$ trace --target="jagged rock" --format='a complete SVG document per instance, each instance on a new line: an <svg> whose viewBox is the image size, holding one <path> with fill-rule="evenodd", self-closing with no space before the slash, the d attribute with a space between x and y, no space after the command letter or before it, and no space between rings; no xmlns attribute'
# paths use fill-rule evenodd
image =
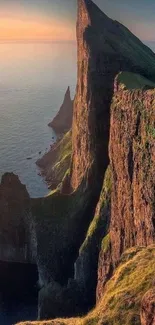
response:
<svg viewBox="0 0 155 325"><path fill-rule="evenodd" d="M73 123L73 144L72 167L71 183L73 189L76 189L87 174L88 186L97 183L98 187L102 184L104 172L108 164L108 150L110 117L110 105L113 93L114 85L114 80L118 72L123 71L129 71L139 73L150 79L155 80L155 54L147 47L125 27L120 23L109 18L90 0L78 0L78 7L77 35L78 49L78 73L77 90L74 104Z"/></svg>
<svg viewBox="0 0 155 325"><path fill-rule="evenodd" d="M155 288L153 288L147 292L144 296L142 300L141 309L141 325L155 325Z"/></svg>
<svg viewBox="0 0 155 325"><path fill-rule="evenodd" d="M73 100L71 100L70 92L70 88L68 87L66 92L65 95L63 103L61 106L59 111L53 121L48 124L48 125L54 129L56 133L62 134L65 133L70 130L71 126L72 126L73 108Z"/></svg>
<svg viewBox="0 0 155 325"><path fill-rule="evenodd" d="M155 115L154 111L155 103L155 90L137 90L133 91L128 90L116 92L112 102L111 111L110 151L110 161L112 172L112 201L110 229L109 250L106 257L101 252L100 257L98 287L98 299L102 296L102 292L107 276L106 267L108 271L116 267L120 259L121 254L128 248L134 246L146 246L154 243L155 237L155 172ZM133 74L133 81L135 77Z"/></svg>
<svg viewBox="0 0 155 325"><path fill-rule="evenodd" d="M18 177L12 173L7 173L2 176L0 187L0 260L3 261L10 262L33 263L35 262L36 252L36 242L35 235L33 231L33 224L31 216L30 198L26 189L25 185L21 184L21 183Z"/></svg>

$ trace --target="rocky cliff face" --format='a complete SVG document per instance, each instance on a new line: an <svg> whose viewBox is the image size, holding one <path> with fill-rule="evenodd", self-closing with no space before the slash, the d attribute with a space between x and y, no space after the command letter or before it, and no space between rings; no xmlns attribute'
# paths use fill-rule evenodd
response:
<svg viewBox="0 0 155 325"><path fill-rule="evenodd" d="M59 111L55 117L52 122L48 123L50 124L48 125L54 129L56 133L61 134L63 134L69 131L72 125L73 109L73 100L71 100L70 92L70 88L68 87L66 92L65 95L63 103L61 106Z"/></svg>
<svg viewBox="0 0 155 325"><path fill-rule="evenodd" d="M98 299L102 294L102 289L107 279L107 277L119 262L121 254L128 248L134 246L146 246L152 244L155 239L155 172L155 114L154 110L155 106L155 90L137 90L131 91L127 90L123 91L119 89L114 96L111 108L111 120L110 143L109 149L110 153L110 160L112 172L112 181L113 185L112 192L112 201L109 246L105 255L101 250L99 266Z"/></svg>
<svg viewBox="0 0 155 325"><path fill-rule="evenodd" d="M137 72L150 79L155 79L155 54L136 38L129 30L119 23L110 19L90 0L78 0L78 7L77 33L78 51L78 73L77 88L74 106L73 119L73 136L72 173L71 182L73 190L77 188L86 174L89 185L96 182L99 183L103 181L103 176L108 163L108 146L110 118L110 105L113 93L114 78L119 71L128 71Z"/></svg>
<svg viewBox="0 0 155 325"><path fill-rule="evenodd" d="M27 191L25 186L21 184L17 176L12 173L6 173L2 178L0 186L0 261L12 262L29 263L35 263L36 247L35 235L33 231L33 224L31 216L30 199Z"/></svg>

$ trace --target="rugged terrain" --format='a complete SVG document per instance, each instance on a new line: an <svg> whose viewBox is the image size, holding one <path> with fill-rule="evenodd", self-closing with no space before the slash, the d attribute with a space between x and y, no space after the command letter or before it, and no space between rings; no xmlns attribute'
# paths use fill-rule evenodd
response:
<svg viewBox="0 0 155 325"><path fill-rule="evenodd" d="M38 270L40 287L38 307L38 316L39 320L61 317L81 316L81 318L60 319L36 324L66 324L141 325L153 325L154 319L154 276L155 254L154 242L155 230L155 87L155 54L134 36L129 30L119 23L110 19L90 0L78 0L77 40L78 44L78 72L77 89L74 104L72 129L52 148L51 152L43 157L42 163L46 165L50 171L50 186L52 190L48 197L37 199L27 199L26 207L21 208L21 202L14 199L14 193L10 193L6 201L1 200L1 204L4 218L11 221L14 216L13 211L20 211L19 218L29 235L26 240L34 255ZM3 238L8 244L12 235L11 231ZM29 223L25 223L25 209L29 211L28 216ZM86 316L82 317L97 303L96 308ZM19 246L24 247L25 236ZM33 231L29 231L29 225L33 225ZM5 210L5 206L9 207L10 214ZM15 175L9 174L9 178L14 179ZM9 185L6 179L6 188ZM14 204L12 209L12 196ZM6 222L2 222L3 228ZM16 234L18 239L18 227Z"/></svg>

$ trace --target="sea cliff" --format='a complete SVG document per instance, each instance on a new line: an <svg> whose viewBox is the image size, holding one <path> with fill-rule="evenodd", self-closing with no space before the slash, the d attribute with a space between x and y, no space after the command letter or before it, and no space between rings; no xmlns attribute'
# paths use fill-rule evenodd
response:
<svg viewBox="0 0 155 325"><path fill-rule="evenodd" d="M118 22L109 18L90 0L78 0L77 36L78 52L78 72L76 96L74 101L72 129L53 147L53 151L43 158L48 160L48 169L51 169L51 186L53 190L48 197L36 199L27 198L26 208L29 212L29 221L26 225L27 232L31 223L35 237L36 249L35 260L38 270L41 289L39 293L38 316L40 320L60 317L65 318L42 322L38 320L37 324L74 324L133 325L147 324L153 325L150 313L154 300L154 276L155 254L154 240L155 232L155 114L155 54L131 33L128 29ZM7 203L12 215L6 215L7 220L12 218L14 210L21 208L20 217L25 212L25 205L20 206L20 201L16 200L12 209L12 201L9 196ZM33 251L31 236L25 238L29 248ZM66 318L86 314L92 307L96 308L86 316L79 318ZM10 242L11 231L6 240ZM2 207L6 203L1 200ZM33 324L29 322L24 324Z"/></svg>

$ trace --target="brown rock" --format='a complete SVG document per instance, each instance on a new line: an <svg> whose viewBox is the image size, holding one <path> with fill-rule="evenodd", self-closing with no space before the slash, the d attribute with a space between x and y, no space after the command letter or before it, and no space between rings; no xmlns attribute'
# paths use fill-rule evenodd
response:
<svg viewBox="0 0 155 325"><path fill-rule="evenodd" d="M155 325L155 288L152 288L154 289L148 291L144 296L142 300L141 309L141 325Z"/></svg>

